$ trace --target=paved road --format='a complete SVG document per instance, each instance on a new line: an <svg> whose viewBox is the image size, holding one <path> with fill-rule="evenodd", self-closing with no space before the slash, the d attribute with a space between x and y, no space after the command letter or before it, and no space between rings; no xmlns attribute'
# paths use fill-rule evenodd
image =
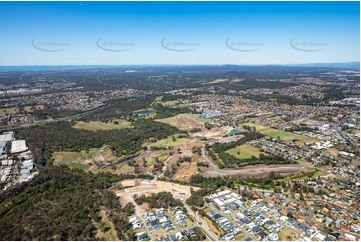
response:
<svg viewBox="0 0 361 242"><path fill-rule="evenodd" d="M342 130L339 125L341 124L339 123L335 123L337 124L332 125L340 135L354 147L358 146L357 145L349 135L347 132L342 131Z"/></svg>
<svg viewBox="0 0 361 242"><path fill-rule="evenodd" d="M214 241L218 241L219 239L208 226L207 222L201 218L199 217L197 213L195 214L191 208L187 205L184 203L185 206L189 214L193 216L194 219L195 217L194 225L197 226L201 227L203 231L207 236L209 238Z"/></svg>

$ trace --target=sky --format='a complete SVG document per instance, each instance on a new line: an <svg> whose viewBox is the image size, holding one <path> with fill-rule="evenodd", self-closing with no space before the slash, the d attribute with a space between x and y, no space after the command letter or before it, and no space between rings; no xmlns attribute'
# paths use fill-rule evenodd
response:
<svg viewBox="0 0 361 242"><path fill-rule="evenodd" d="M233 64L246 65L279 64L322 63L360 61L360 2L355 2L0 2L0 66L19 65L131 65L154 64Z"/></svg>

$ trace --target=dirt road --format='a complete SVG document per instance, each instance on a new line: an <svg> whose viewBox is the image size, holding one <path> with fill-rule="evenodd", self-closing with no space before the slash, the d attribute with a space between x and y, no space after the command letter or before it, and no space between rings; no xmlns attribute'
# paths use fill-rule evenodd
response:
<svg viewBox="0 0 361 242"><path fill-rule="evenodd" d="M201 174L206 177L231 176L239 175L247 177L264 177L268 175L273 172L283 175L287 175L305 171L309 170L310 168L301 165L293 164L288 165L287 163L283 165L263 165L247 166L242 168L234 169L220 169L218 168L214 169L214 165L211 169L206 170Z"/></svg>

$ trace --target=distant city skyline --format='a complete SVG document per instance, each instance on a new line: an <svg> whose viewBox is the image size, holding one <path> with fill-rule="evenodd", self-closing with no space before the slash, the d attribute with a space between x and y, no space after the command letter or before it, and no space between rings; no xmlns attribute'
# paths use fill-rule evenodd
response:
<svg viewBox="0 0 361 242"><path fill-rule="evenodd" d="M281 65L290 64L358 62L360 58L360 2L352 2L0 2L0 21L2 25L2 38L0 38L0 66L23 65L155 65L159 64L184 65L220 65L224 64L245 65Z"/></svg>

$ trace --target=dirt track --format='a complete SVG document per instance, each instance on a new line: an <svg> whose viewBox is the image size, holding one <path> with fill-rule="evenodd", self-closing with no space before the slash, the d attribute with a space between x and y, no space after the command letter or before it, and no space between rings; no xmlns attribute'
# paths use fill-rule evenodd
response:
<svg viewBox="0 0 361 242"><path fill-rule="evenodd" d="M274 172L283 175L287 175L305 171L309 170L310 169L306 167L301 165L290 164L292 165L261 165L249 166L237 169L208 169L203 172L202 171L202 175L206 177L229 176L233 176L240 175L246 177L264 177L268 175L272 172Z"/></svg>

